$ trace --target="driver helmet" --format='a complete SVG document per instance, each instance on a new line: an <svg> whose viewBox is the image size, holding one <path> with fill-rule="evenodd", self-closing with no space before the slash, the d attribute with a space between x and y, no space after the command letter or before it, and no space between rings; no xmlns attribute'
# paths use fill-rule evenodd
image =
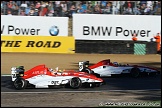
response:
<svg viewBox="0 0 162 108"><path fill-rule="evenodd" d="M58 72L62 72L62 70L58 70Z"/></svg>
<svg viewBox="0 0 162 108"><path fill-rule="evenodd" d="M113 63L116 67L118 64L118 62L113 62Z"/></svg>
<svg viewBox="0 0 162 108"><path fill-rule="evenodd" d="M51 72L55 71L51 68L49 68L49 71Z"/></svg>

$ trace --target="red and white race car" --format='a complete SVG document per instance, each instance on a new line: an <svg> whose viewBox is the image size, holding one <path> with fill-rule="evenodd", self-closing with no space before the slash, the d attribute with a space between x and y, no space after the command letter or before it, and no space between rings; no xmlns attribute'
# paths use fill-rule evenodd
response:
<svg viewBox="0 0 162 108"><path fill-rule="evenodd" d="M89 66L89 61L80 61L79 64L79 71L83 71L89 73L96 73L100 75L100 77L104 77L120 74L126 74L126 73L132 76L133 77L137 77L142 74L153 75L159 74L160 73L157 69L145 66L133 65L125 64L121 64L117 62L110 62L110 59L105 59L107 60L103 60L93 65Z"/></svg>
<svg viewBox="0 0 162 108"><path fill-rule="evenodd" d="M27 71L25 71L24 66L12 67L11 70L11 75L14 87L17 89L24 89L27 87L44 88L53 88L67 85L72 88L77 89L75 88L79 88L83 85L89 85L89 87L93 87L97 86L97 87L103 84L105 82L100 78L96 77L96 75L95 74L91 74L84 72L79 72L72 70L63 71L59 72L57 69L55 70L52 69L47 67L43 64L44 65L39 65Z"/></svg>

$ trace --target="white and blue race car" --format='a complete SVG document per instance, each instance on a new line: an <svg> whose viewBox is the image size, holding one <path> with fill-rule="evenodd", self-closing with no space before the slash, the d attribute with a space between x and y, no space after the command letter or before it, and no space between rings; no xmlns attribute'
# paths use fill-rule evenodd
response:
<svg viewBox="0 0 162 108"><path fill-rule="evenodd" d="M100 77L106 77L114 75L123 74L128 74L132 76L133 77L138 77L142 74L144 74L148 75L153 76L160 73L161 72L156 69L151 67L145 66L133 65L125 64L121 64L117 62L110 62L110 59L105 59L107 60L103 60L93 65L89 65L89 61L80 61L79 64L79 71L91 73L96 73L100 75Z"/></svg>

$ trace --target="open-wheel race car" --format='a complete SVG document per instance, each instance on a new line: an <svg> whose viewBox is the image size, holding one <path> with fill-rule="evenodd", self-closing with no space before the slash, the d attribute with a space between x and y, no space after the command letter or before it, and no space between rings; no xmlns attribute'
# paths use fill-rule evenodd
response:
<svg viewBox="0 0 162 108"><path fill-rule="evenodd" d="M100 77L106 77L114 75L128 74L132 76L133 77L138 77L143 74L147 75L154 76L160 73L161 72L156 69L151 67L145 66L133 65L125 64L121 64L117 62L110 62L110 59L105 59L107 60L103 60L93 65L89 65L89 61L80 61L79 64L79 71L81 71L89 73L96 73L100 75Z"/></svg>
<svg viewBox="0 0 162 108"><path fill-rule="evenodd" d="M64 86L62 87L68 86L68 87L76 89L79 88L84 85L91 87L98 87L103 84L104 84L104 82L101 78L95 77L98 75L94 74L90 74L86 72L81 72L72 70L68 70L62 71L60 72L58 69L54 70L51 68L46 67L43 63L42 65L40 65L36 66L31 69L27 71L25 71L24 66L20 66L14 67L11 68L11 76L13 84L13 86L17 89L24 89L28 87L41 88L52 88L59 87Z"/></svg>

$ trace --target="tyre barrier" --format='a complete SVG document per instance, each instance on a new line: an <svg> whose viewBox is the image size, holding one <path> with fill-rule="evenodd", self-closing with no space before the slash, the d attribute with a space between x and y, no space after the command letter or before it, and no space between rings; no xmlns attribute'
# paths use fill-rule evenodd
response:
<svg viewBox="0 0 162 108"><path fill-rule="evenodd" d="M136 54L140 55L151 54L155 54L157 53L156 48L156 42L139 41L117 41L113 40L115 41L110 40L112 41L102 40L75 40L75 53L90 53L107 54ZM135 52L135 50L139 50L138 49L139 48L134 46L138 44L139 46L141 43L142 47L142 50L137 51L138 53ZM136 47L137 49L135 49Z"/></svg>

